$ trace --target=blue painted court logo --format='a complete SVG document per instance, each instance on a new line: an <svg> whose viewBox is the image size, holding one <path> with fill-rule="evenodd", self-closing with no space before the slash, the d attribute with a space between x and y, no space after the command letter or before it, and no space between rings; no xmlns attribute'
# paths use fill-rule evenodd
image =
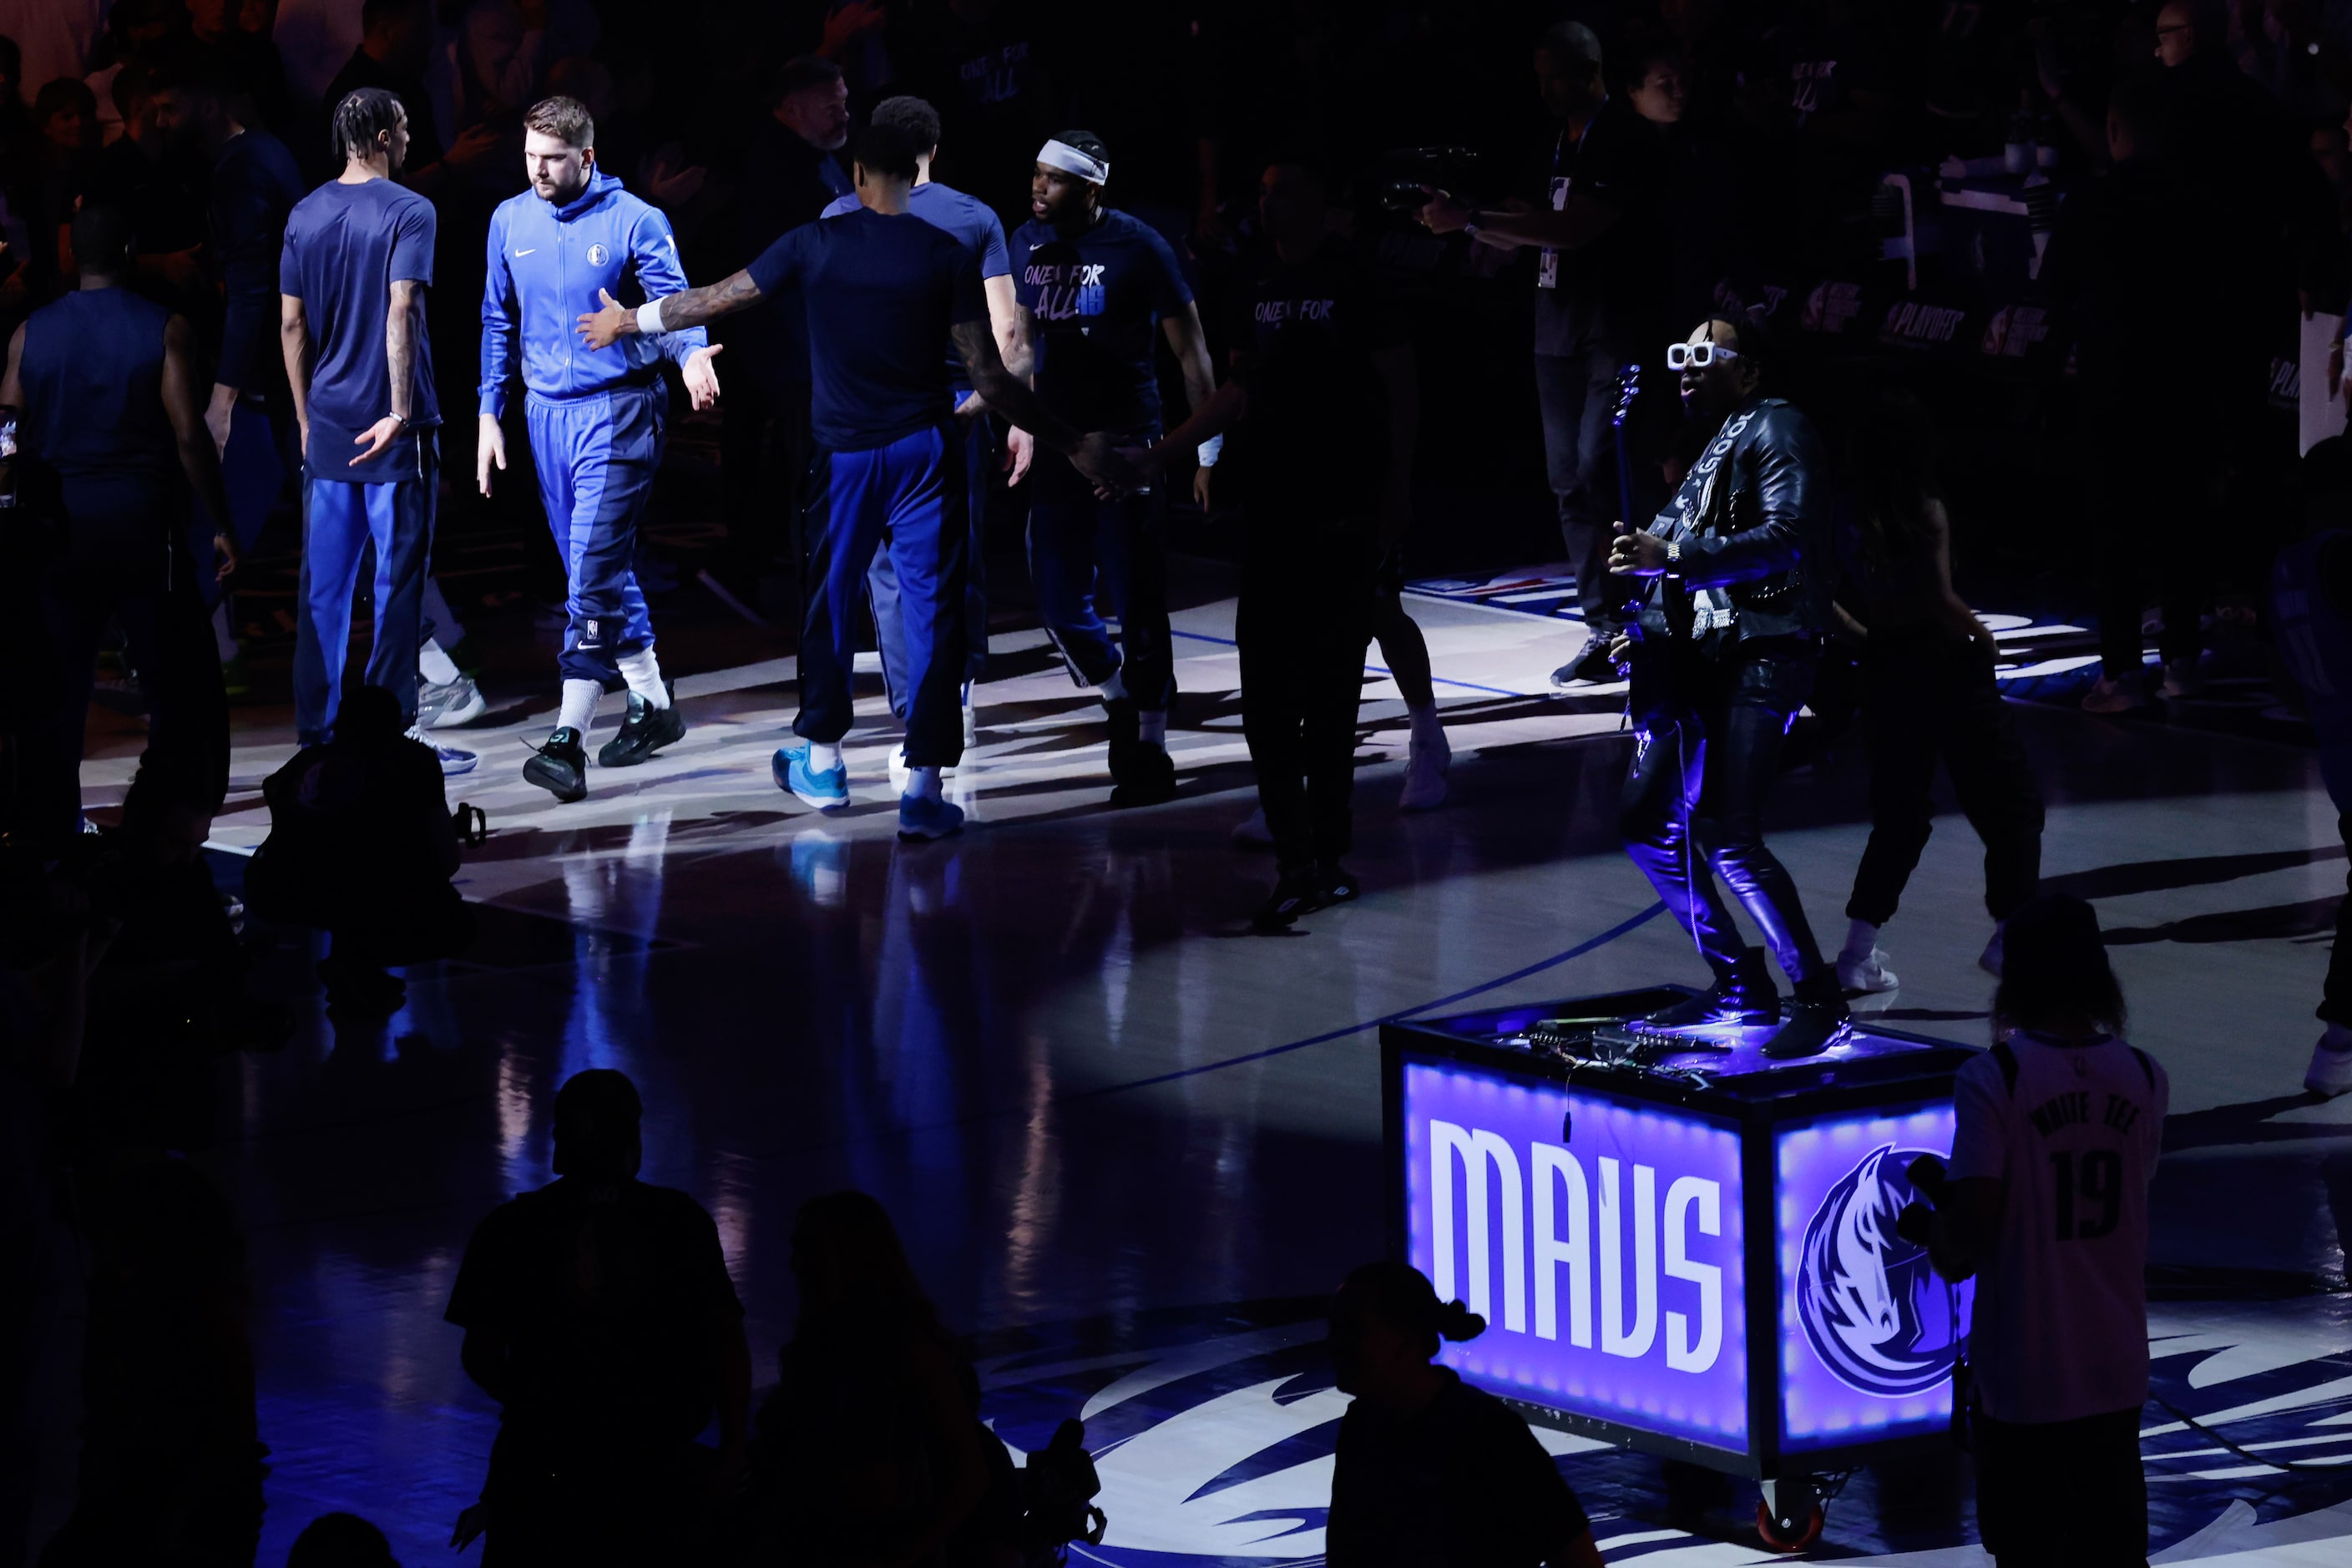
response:
<svg viewBox="0 0 2352 1568"><path fill-rule="evenodd" d="M1151 1310L993 1331L974 1343L985 1420L1019 1465L1069 1416L1081 1416L1104 1489L1097 1500L1110 1521L1104 1542L1070 1550L1071 1568L1322 1568L1337 1428L1349 1401L1331 1385L1322 1300L1292 1300ZM2158 1304L2150 1309L2152 1373L2165 1396L2224 1425L2239 1442L2293 1441L2292 1456L2352 1458L2352 1335L2336 1295L2275 1302ZM2168 1545L2199 1534L2198 1558L2273 1545L2352 1544L2352 1464L2268 1478L2262 1517L2231 1498L2249 1485L2244 1466L2190 1432L2149 1438L2153 1534ZM1536 1435L1596 1510L1596 1536L1607 1560L1656 1568L1699 1568L1766 1560L1711 1531L1695 1536L1664 1525L1671 1508L1654 1457L1538 1426ZM1830 1535L1857 1565L1880 1553L1962 1545L1972 1533L1958 1517L1893 1540L1880 1533L1870 1509L1848 1505L1830 1510ZM1911 1151L1883 1147L1848 1175L1824 1210L1892 1218Z"/></svg>
<svg viewBox="0 0 2352 1568"><path fill-rule="evenodd" d="M1952 1290L1930 1268L1926 1249L1897 1236L1895 1224L1903 1208L1919 1196L1905 1172L1912 1160L1927 1151L1897 1150L1891 1145L1879 1146L1830 1189L1806 1228L1795 1295L1806 1340L1825 1366L1847 1385L1865 1394L1892 1399L1926 1394L1950 1375L1959 1347Z"/></svg>
<svg viewBox="0 0 2352 1568"><path fill-rule="evenodd" d="M586 254L590 266L602 267L606 260L609 253L604 246L600 243L591 245Z"/></svg>

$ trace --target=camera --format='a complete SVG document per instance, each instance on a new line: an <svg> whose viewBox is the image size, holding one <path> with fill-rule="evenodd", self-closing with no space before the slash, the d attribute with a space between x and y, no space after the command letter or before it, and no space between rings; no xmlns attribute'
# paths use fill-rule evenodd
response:
<svg viewBox="0 0 2352 1568"><path fill-rule="evenodd" d="M1416 211L1430 199L1425 187L1441 190L1467 200L1482 184L1481 158L1475 150L1456 145L1392 149L1375 162L1370 187L1380 207L1391 214Z"/></svg>

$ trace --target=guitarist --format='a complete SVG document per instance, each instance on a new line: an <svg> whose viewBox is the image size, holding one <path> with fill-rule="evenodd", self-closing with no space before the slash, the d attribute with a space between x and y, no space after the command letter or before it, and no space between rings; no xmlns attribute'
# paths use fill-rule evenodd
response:
<svg viewBox="0 0 2352 1568"><path fill-rule="evenodd" d="M1631 710L1638 743L1622 798L1620 826L1629 852L1691 935L1716 976L1710 990L1647 1020L1656 1029L1780 1024L1779 996L1761 952L1747 948L1707 870L1718 872L1760 929L1794 989L1794 1010L1764 1047L1771 1057L1809 1057L1832 1046L1851 1023L1833 967L1822 956L1789 874L1762 841L1761 818L1787 729L1810 692L1833 578L1821 446L1811 422L1790 404L1759 392L1767 350L1761 325L1710 318L1668 353L1686 416L1714 431L1671 504L1641 531L1619 523L1609 567L1620 583L1640 590L1638 616L1610 651L1633 674Z"/></svg>

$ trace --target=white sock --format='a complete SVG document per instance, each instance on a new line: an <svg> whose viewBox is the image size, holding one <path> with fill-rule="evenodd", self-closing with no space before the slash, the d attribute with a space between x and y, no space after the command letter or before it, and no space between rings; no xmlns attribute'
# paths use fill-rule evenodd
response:
<svg viewBox="0 0 2352 1568"><path fill-rule="evenodd" d="M212 612L211 622L219 659L224 665L239 655L240 650L230 630L228 603L226 595Z"/></svg>
<svg viewBox="0 0 2352 1568"><path fill-rule="evenodd" d="M619 670L627 683L629 689L656 710L670 707L670 697L664 685L654 648L650 646L636 653L620 656L617 661Z"/></svg>
<svg viewBox="0 0 2352 1568"><path fill-rule="evenodd" d="M1412 742L1414 745L1428 749L1444 749L1447 744L1436 705L1433 702L1408 709Z"/></svg>
<svg viewBox="0 0 2352 1568"><path fill-rule="evenodd" d="M1160 747L1164 750L1168 716L1165 710L1143 710L1139 711L1139 739L1143 743Z"/></svg>
<svg viewBox="0 0 2352 1568"><path fill-rule="evenodd" d="M809 756L807 766L811 773L824 773L842 764L840 745L817 742L811 741L808 744Z"/></svg>
<svg viewBox="0 0 2352 1568"><path fill-rule="evenodd" d="M1120 672L1116 671L1097 688L1105 703L1126 700L1129 694L1121 678Z"/></svg>
<svg viewBox="0 0 2352 1568"><path fill-rule="evenodd" d="M1878 926L1856 919L1850 921L1849 932L1841 957L1859 962L1867 958L1875 947L1875 940L1879 930Z"/></svg>
<svg viewBox="0 0 2352 1568"><path fill-rule="evenodd" d="M936 801L941 798L941 769L932 766L910 767L908 782L903 793L909 797L919 797Z"/></svg>
<svg viewBox="0 0 2352 1568"><path fill-rule="evenodd" d="M436 685L446 685L459 679L460 672L436 639L426 638L418 653L420 674L426 682Z"/></svg>
<svg viewBox="0 0 2352 1568"><path fill-rule="evenodd" d="M602 694L602 687L598 681L582 679L565 679L562 684L562 703L557 723L557 728L570 728L584 735L591 726Z"/></svg>

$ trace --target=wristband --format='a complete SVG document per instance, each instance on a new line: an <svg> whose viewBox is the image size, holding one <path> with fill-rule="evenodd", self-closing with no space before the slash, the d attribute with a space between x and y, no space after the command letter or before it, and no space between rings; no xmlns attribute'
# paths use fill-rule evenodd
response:
<svg viewBox="0 0 2352 1568"><path fill-rule="evenodd" d="M1220 459L1224 439L1223 435L1220 434L1212 437L1198 445L1196 454L1199 467L1206 468L1214 467Z"/></svg>
<svg viewBox="0 0 2352 1568"><path fill-rule="evenodd" d="M640 334L649 336L662 335L661 300L649 300L638 308L635 313L637 330Z"/></svg>

